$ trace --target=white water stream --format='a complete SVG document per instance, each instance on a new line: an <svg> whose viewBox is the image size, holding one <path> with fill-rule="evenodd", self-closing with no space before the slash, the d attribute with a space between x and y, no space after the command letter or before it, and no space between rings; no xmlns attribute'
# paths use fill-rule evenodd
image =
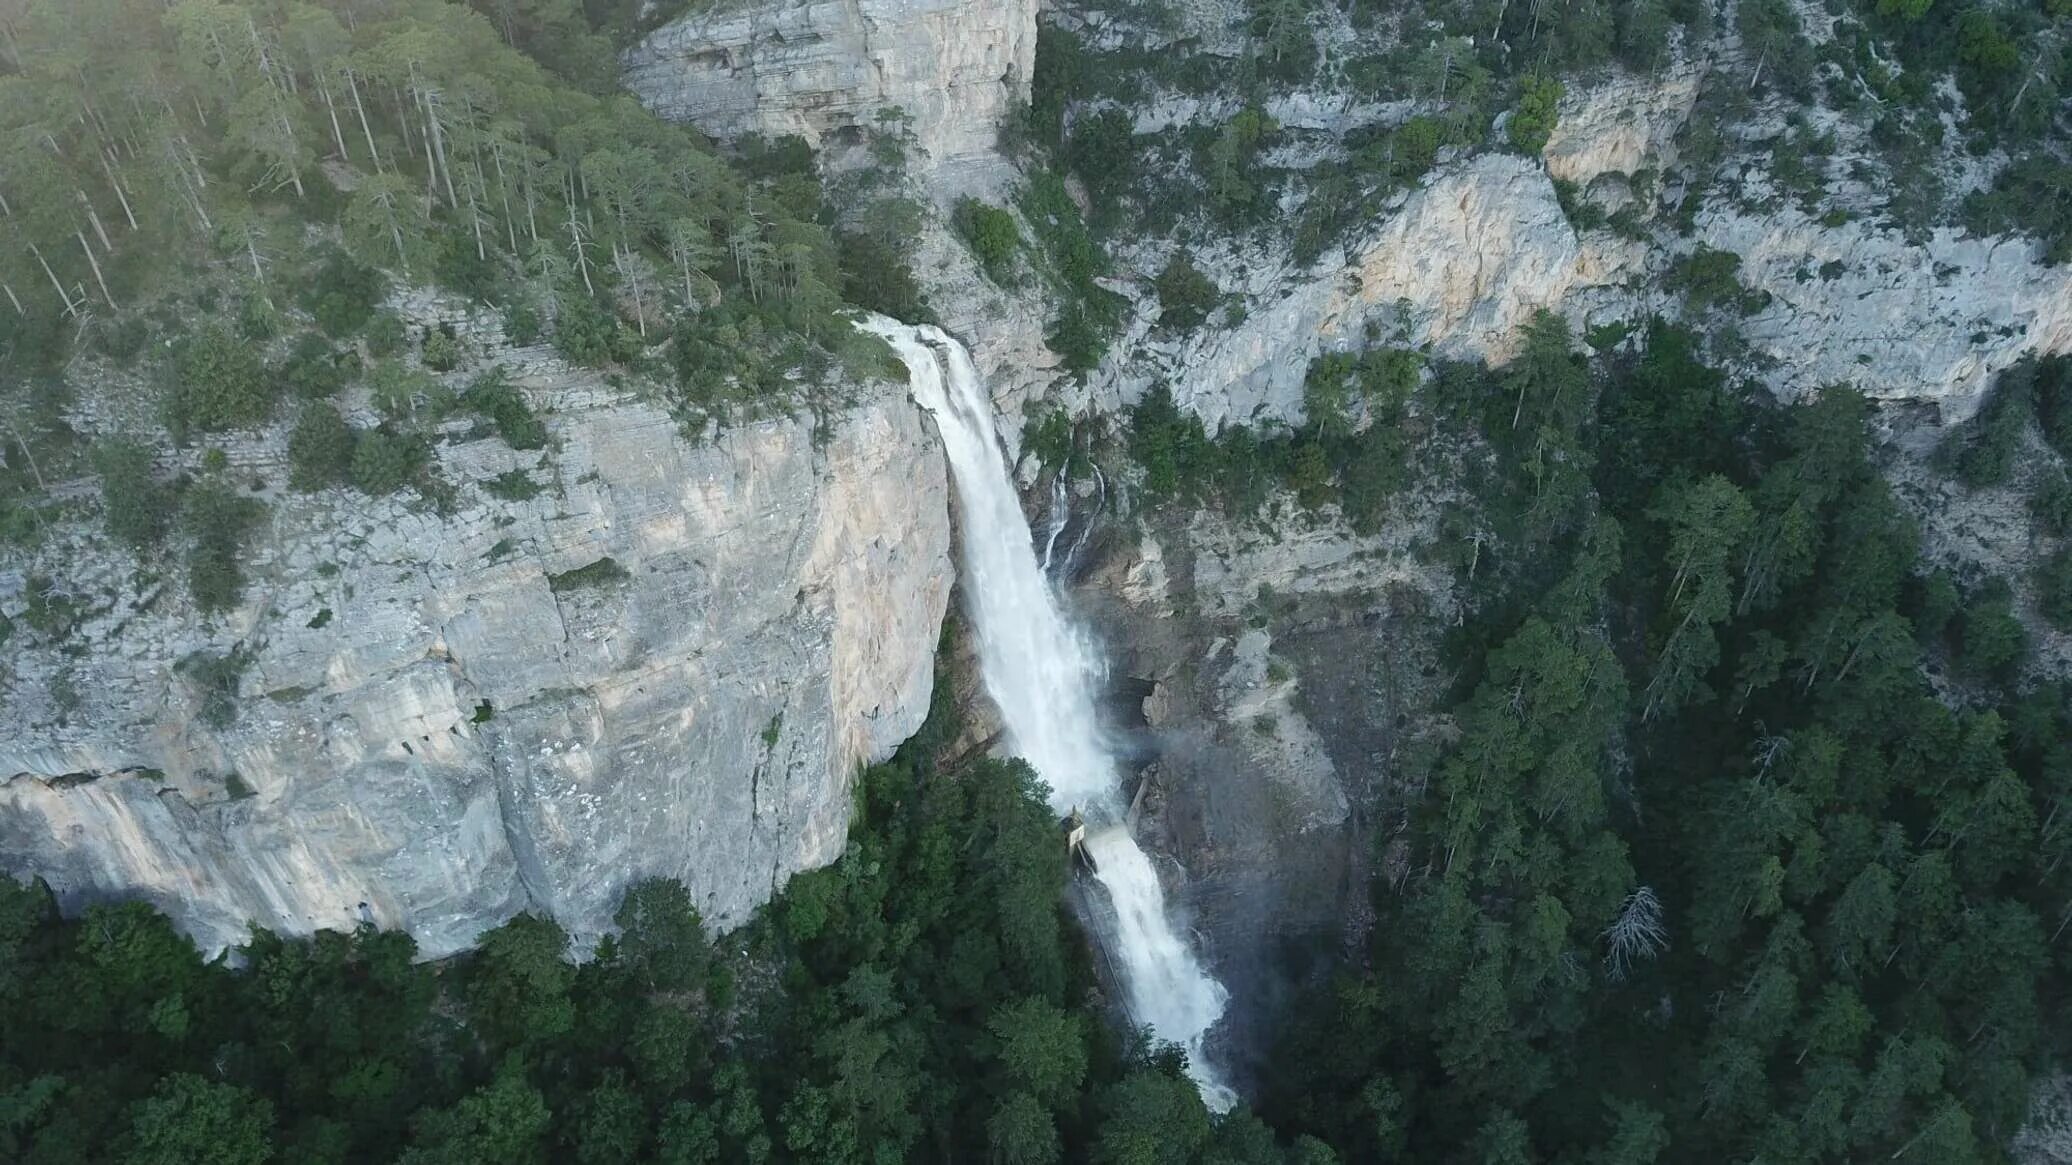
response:
<svg viewBox="0 0 2072 1165"><path fill-rule="evenodd" d="M1100 739L1094 696L1099 656L1063 615L1040 563L992 422L991 406L966 349L942 330L870 316L858 326L889 341L910 370L914 399L936 417L953 476L963 541L963 582L985 686L1004 718L1006 748L1029 763L1050 788L1051 806L1062 816L1077 807L1088 823L1085 847L1118 916L1114 947L1132 1019L1187 1050L1190 1073L1211 1108L1222 1112L1235 1100L1206 1059L1202 1041L1223 1011L1229 994L1204 968L1170 922L1156 871L1127 829L1115 761ZM1052 528L1046 541L1046 556L1060 531Z"/></svg>

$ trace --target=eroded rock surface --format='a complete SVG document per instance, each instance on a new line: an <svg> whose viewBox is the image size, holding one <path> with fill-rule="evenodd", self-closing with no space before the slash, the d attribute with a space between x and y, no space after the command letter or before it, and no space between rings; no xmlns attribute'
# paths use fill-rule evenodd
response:
<svg viewBox="0 0 2072 1165"><path fill-rule="evenodd" d="M626 54L623 83L664 117L691 122L718 136L797 134L818 148L874 125L882 112L904 113L925 166L948 172L939 180L954 181L957 171L997 169L1002 165L995 150L998 134L1015 107L1026 102L1035 52L1034 0L783 0L744 8L689 15L658 30Z"/></svg>
<svg viewBox="0 0 2072 1165"><path fill-rule="evenodd" d="M249 923L293 934L369 921L413 931L426 955L449 954L522 907L549 911L582 940L602 932L628 880L658 874L684 880L711 924L737 924L795 871L831 862L844 846L854 767L887 755L921 723L931 694L933 655L951 581L946 477L935 437L900 387L875 385L825 423L789 418L743 423L700 445L655 404L547 362L520 378L556 438L546 454L456 435L438 449L439 473L460 495L444 515L408 494L380 500L341 490L274 497L271 524L254 538L245 605L214 622L197 617L178 584L139 578L132 557L91 531L53 548L87 612L63 646L13 643L0 709L0 870L48 877L68 907L105 895L149 898L212 950L241 940ZM232 724L209 726L187 657L241 654ZM517 468L545 487L529 501L494 501L478 484ZM17 617L36 561L0 564L0 607ZM280 448L278 434L233 448L234 474L264 469Z"/></svg>

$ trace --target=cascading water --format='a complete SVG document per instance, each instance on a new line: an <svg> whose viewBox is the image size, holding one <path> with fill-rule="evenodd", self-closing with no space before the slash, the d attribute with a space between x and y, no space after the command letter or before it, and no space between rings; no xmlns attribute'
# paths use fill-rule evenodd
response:
<svg viewBox="0 0 2072 1165"><path fill-rule="evenodd" d="M1030 764L1051 789L1051 805L1061 816L1077 807L1089 823L1084 845L1117 914L1114 950L1133 1020L1187 1049L1190 1073L1210 1106L1221 1112L1235 1100L1204 1057L1203 1040L1223 1011L1228 995L1174 930L1154 868L1126 826L1116 763L1099 739L1094 697L1097 655L1062 615L1038 558L992 423L990 406L966 349L940 329L869 317L858 326L889 341L910 370L914 398L936 417L956 487L963 539L964 584L985 687L1002 714L1007 748Z"/></svg>

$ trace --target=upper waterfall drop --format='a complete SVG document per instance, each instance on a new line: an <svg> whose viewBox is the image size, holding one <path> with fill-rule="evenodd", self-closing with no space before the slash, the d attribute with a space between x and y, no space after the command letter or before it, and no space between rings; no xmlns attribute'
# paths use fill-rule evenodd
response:
<svg viewBox="0 0 2072 1165"><path fill-rule="evenodd" d="M1222 1014L1229 994L1206 970L1168 918L1161 886L1151 863L1127 830L1116 762L1101 742L1094 695L1100 657L1083 634L1064 618L1040 561L992 421L991 404L965 347L938 327L909 325L871 315L857 325L891 344L909 370L914 400L936 417L952 474L962 542L964 589L986 690L1002 714L1007 751L1027 761L1050 789L1051 807L1061 815L1078 808L1090 822L1085 844L1117 914L1115 948L1132 1020L1187 1049L1190 1074L1212 1109L1226 1110L1236 1099L1206 1060L1204 1039Z"/></svg>

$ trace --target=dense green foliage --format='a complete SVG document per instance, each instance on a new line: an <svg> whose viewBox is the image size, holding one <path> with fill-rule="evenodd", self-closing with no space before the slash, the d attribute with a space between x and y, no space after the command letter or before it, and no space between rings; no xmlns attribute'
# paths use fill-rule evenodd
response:
<svg viewBox="0 0 2072 1165"><path fill-rule="evenodd" d="M19 5L0 15L0 197L6 198L0 260L14 354L55 358L78 322L91 317L103 350L132 359L151 329L181 337L165 367L165 418L176 435L251 426L269 420L282 381L304 396L330 395L346 379L309 336L294 337L279 376L266 374L265 349L308 322L335 341L362 338L374 356L392 354L406 338L379 308L392 283L430 284L504 308L511 319L550 322L561 350L584 363L639 363L667 334L666 317L726 301L761 320L768 351L803 345L839 356L862 350L837 316L844 284L903 278L905 262L883 249L850 255L871 272L844 272L810 154L789 145L746 141L731 164L693 131L663 123L612 89L612 39L634 27L627 11L588 12L573 0L484 1L477 12L449 0L367 4L354 0L90 0ZM415 338L424 365L438 372L462 366L471 355L456 333L439 327ZM811 380L781 380L787 393Z"/></svg>
<svg viewBox="0 0 2072 1165"><path fill-rule="evenodd" d="M186 555L187 582L196 606L205 613L224 611L236 605L242 596L245 579L242 563L244 545L265 509L262 503L239 492L220 472L211 472L189 488L183 496L180 521L190 541Z"/></svg>
<svg viewBox="0 0 2072 1165"><path fill-rule="evenodd" d="M1200 326L1218 305L1220 293L1215 283L1183 253L1176 253L1161 271L1155 282L1155 289L1161 309L1159 320L1160 326L1186 331Z"/></svg>
<svg viewBox="0 0 2072 1165"><path fill-rule="evenodd" d="M149 549L163 539L168 530L174 509L172 491L154 479L151 452L137 443L117 441L105 445L96 453L96 467L101 473L103 514L109 535L139 550Z"/></svg>
<svg viewBox="0 0 2072 1165"><path fill-rule="evenodd" d="M150 552L177 528L190 589L205 612L227 609L244 589L243 547L277 471L263 461L246 477L247 441L228 441L240 478L189 485L198 458L147 430L154 416L178 447L220 432L286 425L291 488L349 484L376 495L417 487L410 504L446 504L430 452L458 406L517 450L544 449L549 435L526 392L486 362L478 325L461 328L450 308L456 298L503 318L513 343L551 342L567 358L636 378L695 425L717 410L789 408L824 391L845 370L881 375L884 351L843 322L844 294L901 314L920 314L920 296L903 254L920 221L885 197L862 209L838 246L835 211L802 142L743 139L724 154L694 131L662 122L616 89L616 46L670 7L570 0L93 0L0 4L0 425L13 448L0 467L0 532L17 544L41 540L62 503L52 485L97 472L110 536ZM64 370L74 353L126 370L114 377L86 367L93 407L75 412ZM71 427L78 415L120 418L126 440L101 454ZM405 323L421 299L388 306L391 293L428 288L446 293L439 323ZM368 394L383 423L356 433L325 400L351 413Z"/></svg>
<svg viewBox="0 0 2072 1165"><path fill-rule="evenodd" d="M440 966L417 962L408 936L369 928L290 941L259 931L242 950L243 970L204 960L146 903L90 906L79 920L61 921L45 888L0 881L0 1157L30 1165L109 1160L134 1163L389 1160L408 1162L791 1162L837 1165L916 1160L1022 1163L1212 1161L1224 1165L1329 1165L1335 1158L1312 1140L1286 1150L1249 1114L1211 1118L1171 1052L1115 1039L1098 1020L1091 969L1062 909L1067 855L1029 769L992 759L948 760L957 725L940 709L896 760L861 773L849 849L833 867L799 876L746 930L712 944L687 891L671 881L633 883L593 959L573 963L567 935L551 921L525 914L484 935L477 953ZM208 659L189 669L197 685L235 684L236 663Z"/></svg>
<svg viewBox="0 0 2072 1165"><path fill-rule="evenodd" d="M1334 503L1358 533L1378 530L1405 475L1410 451L1408 404L1425 366L1420 354L1401 348L1377 348L1357 356L1340 353L1317 358L1305 379L1305 423L1299 428L1262 430L1230 423L1211 439L1197 416L1180 408L1165 385L1155 386L1129 414L1127 440L1132 460L1143 469L1145 490L1156 500L1212 505L1230 515L1257 518L1277 487L1291 491L1302 506L1312 511Z"/></svg>
<svg viewBox="0 0 2072 1165"><path fill-rule="evenodd" d="M356 434L335 407L323 402L315 402L305 406L289 439L290 485L297 490L315 490L348 481L353 463Z"/></svg>
<svg viewBox="0 0 2072 1165"><path fill-rule="evenodd" d="M1696 359L1687 335L1657 326L1638 355L1579 359L1559 321L1541 320L1507 369L1442 368L1427 390L1448 422L1485 435L1497 458L1469 477L1472 499L1452 527L1496 534L1460 557L1472 614L1458 634L1457 738L1411 791L1402 880L1378 885L1371 966L1320 992L1269 1073L1268 1116L1329 1140L1347 1159L1517 1161L1991 1161L2025 1116L2031 1080L2068 1034L2054 1020L2063 987L2055 934L2069 898L2059 806L2072 787L2072 692L2012 687L2024 637L1999 587L1960 598L1945 576L1917 577L1915 533L1869 460L1866 404L1843 388L1786 411L1732 388ZM1938 699L1923 663L1956 660L1972 693L1962 707Z"/></svg>
<svg viewBox="0 0 2072 1165"><path fill-rule="evenodd" d="M951 221L988 277L998 284L1008 284L1013 281L1016 260L1021 244L1020 234L1013 215L1002 208L991 206L972 198L963 198L955 207Z"/></svg>
<svg viewBox="0 0 2072 1165"><path fill-rule="evenodd" d="M1205 219L1220 227L1282 239L1305 264L1372 218L1445 147L1474 151L1499 143L1533 154L1549 140L1563 86L1600 81L1608 65L1658 77L1676 40L1686 60L1713 59L1679 144L1680 184L1663 187L1650 170L1630 175L1638 202L1614 209L1576 197L1579 224L1639 235L1660 209L1686 234L1700 205L1721 196L1760 214L1787 197L1812 216L1839 221L1860 213L1861 181L1874 177L1885 198L1877 216L1921 239L1932 227L1960 222L1979 232L2027 231L2042 238L2052 262L2072 254L2072 212L2059 120L2072 67L2072 8L2056 3L2007 5L1985 0L1834 0L1813 28L1787 0L1741 0L1714 7L1678 0L1580 0L1555 12L1537 4L1419 0L1327 6L1303 0L1251 0L1237 15L1246 33L1235 58L1222 38L1196 39L1174 5L1155 0L1087 0L1074 19L1040 27L1031 106L1016 136L1083 183L1096 231L1160 235ZM1417 117L1342 128L1273 126L1260 112L1272 98L1295 91L1417 109ZM1132 111L1192 98L1213 115L1138 133ZM1947 177L1963 156L1988 157L2005 154L1989 189L1964 196ZM1745 185L1745 165L1720 166L1729 152L1768 152L1769 190ZM1817 107L1858 131L1841 140L1866 143L1841 165L1834 129L1794 107Z"/></svg>
<svg viewBox="0 0 2072 1165"><path fill-rule="evenodd" d="M1506 123L1506 135L1512 147L1522 153L1537 154L1545 147L1558 120L1558 108L1563 92L1562 83L1552 78L1535 74L1522 78L1518 105L1512 111Z"/></svg>

